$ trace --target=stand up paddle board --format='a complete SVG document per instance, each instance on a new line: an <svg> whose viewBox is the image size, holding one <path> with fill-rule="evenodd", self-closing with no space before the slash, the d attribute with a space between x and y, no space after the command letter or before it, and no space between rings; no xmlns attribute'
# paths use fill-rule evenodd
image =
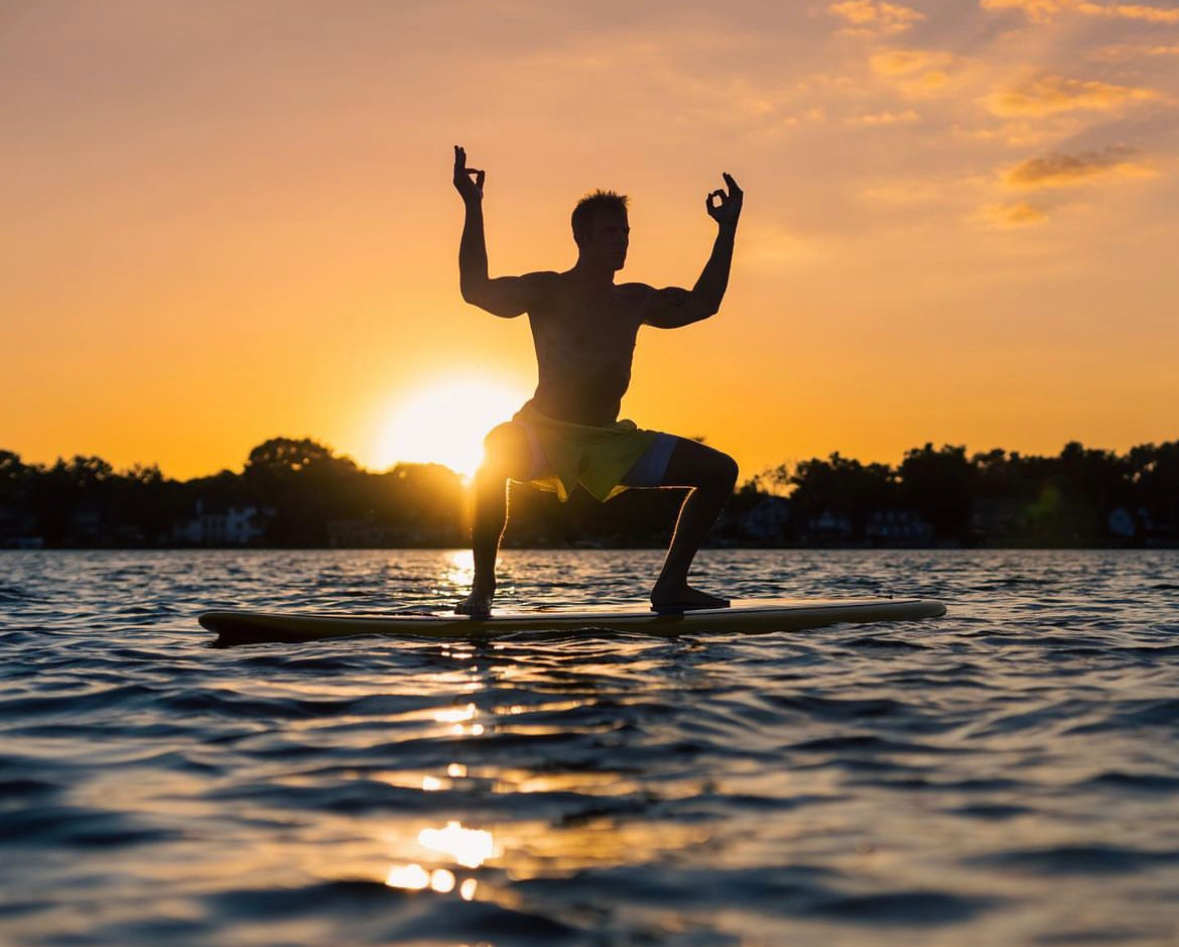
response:
<svg viewBox="0 0 1179 947"><path fill-rule="evenodd" d="M475 619L442 609L403 610L382 614L286 613L254 611L209 611L198 616L201 626L218 634L218 646L264 642L303 642L331 638L378 634L450 639L480 638L529 631L557 632L584 629L634 632L662 637L693 633L751 633L810 629L843 622L875 622L919 619L944 615L947 608L938 601L917 599L737 599L727 608L700 609L671 614L657 614L644 605L553 606L529 608L495 608L490 617Z"/></svg>

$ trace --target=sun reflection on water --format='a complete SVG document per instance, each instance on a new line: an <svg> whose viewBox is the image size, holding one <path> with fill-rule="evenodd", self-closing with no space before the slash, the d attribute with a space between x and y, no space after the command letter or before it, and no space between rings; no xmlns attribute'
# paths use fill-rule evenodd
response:
<svg viewBox="0 0 1179 947"><path fill-rule="evenodd" d="M463 828L458 821L449 821L445 829L424 829L419 833L418 841L425 848L449 855L460 865L470 868L476 868L495 855L495 847L492 832Z"/></svg>
<svg viewBox="0 0 1179 947"><path fill-rule="evenodd" d="M473 554L471 550L458 550L451 552L448 556L448 562L441 577L444 590L449 586L451 590L456 592L469 590L473 580L474 574Z"/></svg>
<svg viewBox="0 0 1179 947"><path fill-rule="evenodd" d="M469 869L477 868L496 855L496 845L491 832L463 827L459 821L449 821L443 829L425 827L418 832L417 843L427 851L447 856L459 866ZM460 897L468 901L473 900L478 889L478 881L472 877L460 881L453 870L443 867L428 868L417 862L393 865L388 871L385 880L386 886L417 891L430 890L440 894L449 894L457 889Z"/></svg>
<svg viewBox="0 0 1179 947"><path fill-rule="evenodd" d="M411 890L423 890L430 885L430 874L421 865L415 864L395 866L389 870L386 882L387 886Z"/></svg>
<svg viewBox="0 0 1179 947"><path fill-rule="evenodd" d="M385 883L389 887L420 891L428 889L441 894L448 894L455 890L458 880L453 872L444 868L439 868L428 871L420 864L412 863L393 867L389 870ZM460 897L468 901L473 900L479 883L473 878L466 879L458 886Z"/></svg>
<svg viewBox="0 0 1179 947"><path fill-rule="evenodd" d="M484 731L483 724L473 723L465 723L474 719L479 713L474 703L470 703L464 706L449 708L435 711L434 716L436 721L440 723L449 723L453 724L452 732L456 735L481 735Z"/></svg>

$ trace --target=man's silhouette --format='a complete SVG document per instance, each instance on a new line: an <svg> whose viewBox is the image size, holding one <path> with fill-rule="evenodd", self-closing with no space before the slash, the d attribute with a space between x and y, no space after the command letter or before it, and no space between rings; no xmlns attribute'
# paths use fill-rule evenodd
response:
<svg viewBox="0 0 1179 947"><path fill-rule="evenodd" d="M636 428L632 422L618 420L622 397L629 386L634 346L640 325L675 329L715 315L726 290L743 193L730 175L723 174L728 190L710 192L705 207L720 228L710 257L693 289L669 288L658 290L641 283L614 284L614 274L624 266L629 240L627 197L601 190L583 198L572 213L572 230L580 255L568 272L535 272L516 277L489 278L482 210L484 171L467 168L464 148L455 146L454 183L466 207L459 257L461 290L464 300L502 318L529 315L538 363L538 385L533 397L511 421L497 426L485 438L485 458L476 475L473 533L474 577L472 592L455 610L475 617L488 615L496 587L495 562L507 518L507 480L523 481L557 492L563 501L578 483L601 501L629 487L679 487L688 489L663 566L649 597L658 611L725 606L727 600L691 588L686 581L690 563L735 485L738 467L730 456L691 440Z"/></svg>

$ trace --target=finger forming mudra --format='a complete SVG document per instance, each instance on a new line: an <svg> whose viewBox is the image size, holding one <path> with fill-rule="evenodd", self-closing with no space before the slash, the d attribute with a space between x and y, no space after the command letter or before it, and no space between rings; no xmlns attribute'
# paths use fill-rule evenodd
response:
<svg viewBox="0 0 1179 947"><path fill-rule="evenodd" d="M482 194L485 175L483 170L466 167L466 151L460 146L455 146L454 185L465 198L477 196Z"/></svg>

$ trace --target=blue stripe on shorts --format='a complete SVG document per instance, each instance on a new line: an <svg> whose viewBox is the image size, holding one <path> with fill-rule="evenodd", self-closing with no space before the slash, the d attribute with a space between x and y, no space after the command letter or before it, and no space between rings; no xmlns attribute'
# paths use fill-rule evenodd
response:
<svg viewBox="0 0 1179 947"><path fill-rule="evenodd" d="M663 485L667 467L672 454L679 440L677 436L657 432L655 439L647 450L635 463L620 481L623 485L631 487L655 487Z"/></svg>

